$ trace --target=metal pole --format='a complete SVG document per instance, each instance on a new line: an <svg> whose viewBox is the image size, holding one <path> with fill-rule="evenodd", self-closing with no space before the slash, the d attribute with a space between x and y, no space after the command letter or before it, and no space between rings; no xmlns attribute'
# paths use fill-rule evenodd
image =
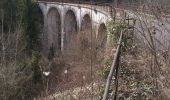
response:
<svg viewBox="0 0 170 100"><path fill-rule="evenodd" d="M114 58L114 60L112 64L111 69L109 73L107 81L106 86L103 97L103 100L108 100L108 95L111 82L113 74L114 70L115 72L116 66L115 66L117 62L117 61L119 54L118 56L120 49L122 41L123 33L121 30L121 34L119 39L117 48Z"/></svg>
<svg viewBox="0 0 170 100"><path fill-rule="evenodd" d="M2 49L2 63L4 63L5 59L5 52L4 39L4 28L3 30L4 26L3 27L4 23L4 13L2 8L1 11L2 16L0 17L2 17L1 22L2 20L2 26L1 24L2 28L1 26L2 30L2 31L1 35L2 33L1 37Z"/></svg>
<svg viewBox="0 0 170 100"><path fill-rule="evenodd" d="M91 23L91 52L90 50L91 54L91 64L90 62L91 66L90 64L91 76L91 82L92 80L91 87L91 100L93 100L93 55L92 57L93 53L93 45L92 47L93 43L93 39L92 26L93 28L92 24L93 26L92 22ZM90 1L91 3L91 21L92 21L92 7L93 1L92 0Z"/></svg>
<svg viewBox="0 0 170 100"><path fill-rule="evenodd" d="M122 45L120 45L120 49L118 55L116 66L115 80L115 93L113 99L113 100L117 100L118 88L118 73L120 61L120 53L122 52L120 52Z"/></svg>

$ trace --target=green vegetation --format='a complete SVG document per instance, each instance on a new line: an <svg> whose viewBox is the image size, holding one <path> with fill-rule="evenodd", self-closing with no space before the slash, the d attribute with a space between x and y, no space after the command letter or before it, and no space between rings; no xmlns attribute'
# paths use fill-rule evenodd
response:
<svg viewBox="0 0 170 100"><path fill-rule="evenodd" d="M107 28L108 33L107 31L108 35L109 33L110 38L111 42L110 40L110 45L112 48L117 46L117 43L120 37L121 31L123 32L123 36L122 45L123 45L122 49L122 53L127 51L129 47L130 49L133 43L133 29L129 29L129 27L128 22L124 22L122 23L118 22L114 22L111 20L112 21L107 21L107 26L106 24Z"/></svg>
<svg viewBox="0 0 170 100"><path fill-rule="evenodd" d="M126 23L114 22L113 20L109 20L108 22L107 20L106 28L107 26L107 31L109 32L107 32L110 36L111 41L110 42L111 46L114 47L118 44L115 44L118 42L121 32L121 31L125 31L126 28L127 30L127 24Z"/></svg>
<svg viewBox="0 0 170 100"><path fill-rule="evenodd" d="M113 60L111 57L110 59L109 59L104 63L104 67L103 68L99 73L99 74L103 79L107 79L107 78L109 74L110 70Z"/></svg>
<svg viewBox="0 0 170 100"><path fill-rule="evenodd" d="M145 81L143 80L145 79L140 78L141 73L134 69L133 68L137 66L131 65L126 64L128 63L122 62L121 63L119 69L119 87L119 91L120 97L118 94L118 99L125 98L129 100L136 100L143 98L147 98L149 99L153 94L153 88L151 84ZM104 65L104 66L100 73L99 73L101 77L105 80L107 79L111 66L112 62L112 58L108 59ZM113 76L110 90L109 91L109 95L111 96L113 92L115 81L114 82L115 77ZM101 100L104 92L105 85L101 85L100 88L99 95Z"/></svg>
<svg viewBox="0 0 170 100"><path fill-rule="evenodd" d="M25 44L27 45L26 48L27 46L26 50L31 53L32 50L39 50L41 46L40 41L40 40L39 36L43 26L43 16L39 8L37 3L33 0L1 0L1 13L0 17L1 19L3 13L4 17L4 24L3 22L4 27L4 31L5 33L14 32L19 28L23 30L24 37L23 38L27 41L20 41L22 42L26 42ZM3 24L1 23L0 23L1 26Z"/></svg>
<svg viewBox="0 0 170 100"><path fill-rule="evenodd" d="M65 79L68 78L65 74L67 73L70 78L68 81L72 81L71 78L74 77L75 81L79 81L78 78L82 78L83 74L90 71L83 68L87 63L90 64L91 62L93 67L93 58L96 59L96 49L95 45L96 41L96 34L92 34L93 41L88 40L86 41L81 38L81 45L82 51L80 52L84 56L78 56L88 61L83 64L76 63L81 60L81 59L76 60L76 62L72 61L78 58L74 57L74 56L65 61L62 57L54 60L56 49L53 45L51 46L48 55L48 60L45 58L41 61L43 57L40 54L42 46L40 40L40 36L42 31L43 25L43 15L36 2L36 0L0 0L0 59L0 100L32 100L38 96L42 94L43 90L49 92L48 81L50 84L50 86L59 81L65 83L60 85L68 85L63 78L52 73L62 74L64 72ZM122 99L121 97L131 100L138 99L136 100L150 99L149 96L153 94L153 88L155 88L152 84L152 79L158 79L147 73L147 67L149 71L154 71L150 74L158 74L156 67L152 66L158 66L160 62L161 67L166 66L169 66L168 54L166 54L167 50L163 51L162 50L164 59L156 63L151 56L151 54L154 54L154 57L161 54L152 53L145 54L150 57L148 57L146 62L146 57L143 57L145 59L141 59L143 54L136 56L134 52L130 52L134 55L127 56L128 50L129 52L133 45L133 29L129 29L129 25L126 21L118 22L108 21L106 26L107 28L107 32L110 37L110 45L111 49L115 48L119 39L121 31L124 31L122 47L123 46L121 53L122 53L119 74L119 81L120 85L119 89L120 99ZM103 65L102 69L99 73L103 80L107 79L113 60L113 55L109 54L110 58L107 59ZM140 2L159 3L163 5L170 3L169 0L164 0L164 3L160 0L118 0L118 2L129 2L127 3ZM72 75L72 68L77 68L74 66L83 67L80 71L85 70L85 72L79 74L78 70ZM44 78L42 74L43 67L45 67L48 66L44 71L49 71L51 76L46 75L46 77ZM104 90L105 85L102 85L99 91L100 100L102 98ZM146 71L146 76L142 77L142 73L136 67L140 67L141 69ZM113 79L111 91L109 90L110 95L112 95L114 81ZM147 16L146 19L155 20L153 16ZM168 76L168 72L165 71L169 68L164 68L164 74ZM132 56L134 57L133 61L136 62L131 64L130 61ZM142 69L143 65L148 62L150 63ZM96 33L96 29L92 29L92 33ZM165 64L164 60L167 60L168 64L166 65ZM143 78L149 77L149 81L144 79ZM84 48L89 48L88 50L84 51ZM167 81L166 85L170 86L169 85L168 80ZM70 85L72 89L75 86ZM123 59L126 55L127 59ZM93 47L90 49L90 44ZM138 65L139 62L143 64ZM42 66L39 66L41 62ZM90 76L86 76L88 81L88 77ZM45 78L49 77L49 80ZM166 76L165 79L169 79ZM84 80L81 82L84 84ZM97 0L100 1L105 1L103 0ZM136 59L139 59L137 62ZM64 86L61 88L65 88Z"/></svg>
<svg viewBox="0 0 170 100"><path fill-rule="evenodd" d="M39 8L37 3L34 1L28 0L26 1L27 5L26 6L28 10L27 9L26 19L25 17L26 21L26 33L27 41L28 45L27 43L27 48L29 51L34 50L39 51L41 47L40 39L39 37L40 33L42 30L43 20L43 16Z"/></svg>
<svg viewBox="0 0 170 100"><path fill-rule="evenodd" d="M32 51L32 59L31 63L33 74L33 81L35 84L43 82L42 81L42 76L40 68L39 63L40 56L38 52L34 51Z"/></svg>
<svg viewBox="0 0 170 100"><path fill-rule="evenodd" d="M42 89L42 72L41 72L39 64L40 56L39 52L41 48L40 37L41 31L42 33L43 18L42 14L35 0L1 0L0 3L0 26L2 26L3 25L3 35L0 35L0 39L4 39L0 42L0 69L1 67L0 74L0 99L3 100L30 100L37 96L39 94L39 90ZM2 46L6 47L4 48L6 49L2 49ZM2 29L2 28L0 28L1 31ZM1 54L2 51L3 54Z"/></svg>
<svg viewBox="0 0 170 100"><path fill-rule="evenodd" d="M122 43L122 47L121 51L122 50L121 54L126 54L128 49L131 48L131 47L133 43L133 30L130 30L129 27L128 23L125 22L125 21L122 23L118 22L120 23L114 22L114 24L112 20L107 22L107 26L108 34L110 35L111 41L110 41L111 43L109 44L114 45L111 47L117 47L117 43L120 37L121 30L123 33ZM104 63L102 68L104 68L100 71L99 75L105 80L107 79L110 71L111 66L113 61L113 57L111 56L110 58L105 61L105 63ZM124 67L120 67L120 70L124 70L122 71L126 73L120 74L126 77L127 73L130 73L126 70L121 69ZM103 95L100 94L103 94L104 90L103 88L105 87L100 87L102 88L101 91L99 91L100 98L102 98ZM113 75L113 80L112 85L114 85L114 78L115 78ZM108 90L110 91L109 94L113 94L112 93L113 90ZM121 63L120 66L123 66ZM113 88L114 87L110 88L113 89ZM120 77L123 78L125 77Z"/></svg>

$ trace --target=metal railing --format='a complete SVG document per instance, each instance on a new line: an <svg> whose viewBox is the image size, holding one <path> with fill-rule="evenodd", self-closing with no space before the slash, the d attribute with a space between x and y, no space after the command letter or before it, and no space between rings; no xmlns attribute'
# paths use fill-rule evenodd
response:
<svg viewBox="0 0 170 100"><path fill-rule="evenodd" d="M114 72L115 72L115 92L113 97L111 97L115 100L116 100L117 96L118 86L118 73L120 58L121 53L122 41L123 35L123 31L121 31L120 37L118 43L118 44L115 55L114 56L113 62L108 76L105 89L103 97L103 100L108 100L109 94L109 90L111 83Z"/></svg>

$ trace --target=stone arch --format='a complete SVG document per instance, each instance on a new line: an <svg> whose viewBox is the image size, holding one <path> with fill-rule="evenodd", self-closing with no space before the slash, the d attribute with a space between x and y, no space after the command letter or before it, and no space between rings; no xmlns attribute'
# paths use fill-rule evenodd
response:
<svg viewBox="0 0 170 100"><path fill-rule="evenodd" d="M85 14L82 19L81 22L81 30L80 28L81 31L79 35L80 48L82 51L87 50L90 48L91 35L92 27L92 21L89 14Z"/></svg>
<svg viewBox="0 0 170 100"><path fill-rule="evenodd" d="M53 50L59 53L61 50L61 19L60 14L57 8L51 7L53 8L50 8L47 14L47 29L48 37L47 35L48 39L48 44L45 45L48 45L48 49L55 49Z"/></svg>
<svg viewBox="0 0 170 100"><path fill-rule="evenodd" d="M99 25L98 30L97 38L96 45L96 49L97 53L96 51L97 55L97 59L98 61L102 61L105 57L106 48L107 40L107 29L104 23L103 23Z"/></svg>
<svg viewBox="0 0 170 100"><path fill-rule="evenodd" d="M72 10L68 10L65 15L64 18L64 51L69 51L73 50L73 49L76 44L75 45L76 41L75 42L76 38L76 37L78 29L77 26L78 28L77 23L76 16L74 12Z"/></svg>
<svg viewBox="0 0 170 100"><path fill-rule="evenodd" d="M92 21L89 14L85 14L82 19L81 24L81 31L86 31L87 29L91 29L92 23Z"/></svg>
<svg viewBox="0 0 170 100"><path fill-rule="evenodd" d="M97 48L100 49L104 50L106 46L107 40L107 29L105 24L103 23L99 25L97 37Z"/></svg>
<svg viewBox="0 0 170 100"><path fill-rule="evenodd" d="M39 6L37 9L36 15L34 16L38 16L38 19L35 21L39 24L36 24L39 26L35 26L39 28L38 29L42 34L44 31L44 15L42 10Z"/></svg>
<svg viewBox="0 0 170 100"><path fill-rule="evenodd" d="M44 4L40 3L39 4L39 8L44 16L46 15Z"/></svg>

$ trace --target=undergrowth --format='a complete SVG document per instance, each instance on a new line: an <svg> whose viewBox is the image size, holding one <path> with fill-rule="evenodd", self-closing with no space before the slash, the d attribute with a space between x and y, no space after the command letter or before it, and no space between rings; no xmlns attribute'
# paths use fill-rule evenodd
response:
<svg viewBox="0 0 170 100"><path fill-rule="evenodd" d="M128 62L123 61L124 59L120 61L119 71L118 74L119 72L118 78L119 76L119 83L118 98L122 100L126 99L129 100L139 99L141 100L150 98L150 94L151 96L153 93L153 88L151 84L147 82L145 82L143 77L139 75L142 74L136 68L139 66L129 65ZM133 29L129 29L128 24L126 23L113 23L112 21L108 21L107 24L108 34L110 35L111 41L110 43L112 47L113 47L117 46L116 42L117 43L120 36L121 31L125 32L123 34L122 46L121 51L121 58L125 56L129 55L129 50L130 52L132 48L133 50ZM113 61L113 57L112 56L108 59L107 59L103 65L102 69L99 73L99 74L103 79L105 82L107 78L110 71L111 66ZM113 74L112 80L111 87L109 91L110 96L113 95L114 84L115 84L114 80L115 78ZM102 85L100 90L99 93L100 98L101 100L104 92L105 85Z"/></svg>

